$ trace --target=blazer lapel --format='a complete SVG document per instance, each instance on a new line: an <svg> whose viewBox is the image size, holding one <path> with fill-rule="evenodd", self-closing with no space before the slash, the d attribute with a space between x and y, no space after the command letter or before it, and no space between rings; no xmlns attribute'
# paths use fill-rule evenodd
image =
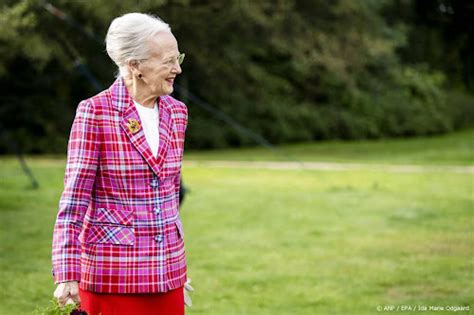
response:
<svg viewBox="0 0 474 315"><path fill-rule="evenodd" d="M170 137L172 134L170 129L172 128L171 114L170 110L166 105L162 98L160 98L159 105L159 136L160 138L158 152L156 160L157 168L161 171L163 170L164 162L166 159L170 143Z"/></svg>
<svg viewBox="0 0 474 315"><path fill-rule="evenodd" d="M158 103L159 109L159 136L160 138L157 158L154 157L146 139L138 112L134 105L132 100L129 95L122 78L118 78L114 83L109 90L110 91L113 105L121 114L120 125L134 147L139 152L155 174L159 177L162 172L170 143L171 129L171 111L162 97ZM134 120L140 124L139 128L129 128L130 120Z"/></svg>
<svg viewBox="0 0 474 315"><path fill-rule="evenodd" d="M130 103L123 113L123 115L120 120L120 125L122 129L125 133L134 147L139 152L150 167L157 176L159 176L160 172L159 166L155 159L147 142L145 136L137 110L131 100ZM134 121L135 121L139 123L139 127L135 130L129 126ZM160 140L161 142L161 135Z"/></svg>

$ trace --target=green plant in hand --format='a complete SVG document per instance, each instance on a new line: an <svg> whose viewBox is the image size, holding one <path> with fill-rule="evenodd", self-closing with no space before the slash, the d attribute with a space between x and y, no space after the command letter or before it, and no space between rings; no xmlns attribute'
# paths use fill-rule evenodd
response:
<svg viewBox="0 0 474 315"><path fill-rule="evenodd" d="M51 299L48 307L41 309L39 309L35 310L34 315L87 315L87 313L86 312L79 309L79 305L75 304L68 304L62 307L59 304L55 299Z"/></svg>

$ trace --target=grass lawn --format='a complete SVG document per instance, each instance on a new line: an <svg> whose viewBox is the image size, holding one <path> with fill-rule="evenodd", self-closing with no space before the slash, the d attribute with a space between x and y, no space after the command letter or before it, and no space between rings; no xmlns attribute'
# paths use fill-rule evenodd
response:
<svg viewBox="0 0 474 315"><path fill-rule="evenodd" d="M190 277L196 290L193 296L194 305L186 314L376 314L393 312L377 312L377 306L470 306L471 312L406 311L402 314L474 314L473 269L474 231L472 174L444 172L396 173L370 169L341 171L295 170L267 170L232 168L217 168L186 165L183 170L183 175L190 192L183 206L181 215L184 225ZM31 189L17 162L11 158L2 158L0 162L0 314L29 314L37 306L46 306L54 289L50 272L51 234L62 186L65 159L28 158L28 162L41 185L37 191ZM385 143L331 143L295 145L293 154L302 160L424 164L472 165L472 131L430 139L393 140ZM186 159L245 159L266 160L275 159L261 149L239 151L190 153Z"/></svg>
<svg viewBox="0 0 474 315"><path fill-rule="evenodd" d="M441 165L445 164L462 165L469 165L473 163L474 155L474 129L444 135L428 137L400 139L353 141L344 141L340 140L308 143L302 143L279 146L274 151L262 147L246 148L238 150L228 149L201 151L188 151L185 158L189 160L233 160L256 161L262 160L269 161L280 161L297 160L302 161L368 163L413 164L428 165L432 164Z"/></svg>

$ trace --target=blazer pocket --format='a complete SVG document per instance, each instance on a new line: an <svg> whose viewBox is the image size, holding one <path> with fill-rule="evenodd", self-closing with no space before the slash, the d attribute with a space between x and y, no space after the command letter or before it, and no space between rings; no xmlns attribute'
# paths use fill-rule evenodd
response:
<svg viewBox="0 0 474 315"><path fill-rule="evenodd" d="M93 221L99 223L103 223L123 225L132 225L133 219L133 211L127 211L112 209L101 208L97 208L95 216L94 215Z"/></svg>
<svg viewBox="0 0 474 315"><path fill-rule="evenodd" d="M89 243L102 243L120 245L133 245L135 241L135 237L134 228L125 226L103 225L92 225L88 233L88 236L86 242Z"/></svg>

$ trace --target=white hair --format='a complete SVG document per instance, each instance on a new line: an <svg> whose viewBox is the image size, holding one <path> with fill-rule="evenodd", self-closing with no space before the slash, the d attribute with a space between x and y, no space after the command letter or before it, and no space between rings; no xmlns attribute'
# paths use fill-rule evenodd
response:
<svg viewBox="0 0 474 315"><path fill-rule="evenodd" d="M150 54L149 48L147 43L148 39L163 31L171 31L169 25L159 18L148 14L138 13L128 13L113 20L110 25L106 37L106 48L107 52L110 57L118 67L119 71L118 75L124 78L129 76L128 62L132 60L139 60L149 58Z"/></svg>

